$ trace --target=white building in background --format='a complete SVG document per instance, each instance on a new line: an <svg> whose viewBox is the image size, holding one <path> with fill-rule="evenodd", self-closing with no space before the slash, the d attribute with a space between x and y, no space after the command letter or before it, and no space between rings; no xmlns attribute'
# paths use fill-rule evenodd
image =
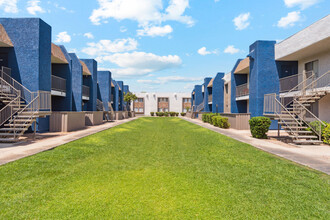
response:
<svg viewBox="0 0 330 220"><path fill-rule="evenodd" d="M149 116L151 111L152 112L186 112L186 107L191 107L191 94L189 93L137 93L136 95L138 98L132 105L135 112L137 114Z"/></svg>

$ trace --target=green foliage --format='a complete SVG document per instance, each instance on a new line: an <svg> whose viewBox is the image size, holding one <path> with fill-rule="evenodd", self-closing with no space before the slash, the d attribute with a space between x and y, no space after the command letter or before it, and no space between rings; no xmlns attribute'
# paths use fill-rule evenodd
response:
<svg viewBox="0 0 330 220"><path fill-rule="evenodd" d="M154 112L150 112L150 115L153 116L154 116L155 113Z"/></svg>
<svg viewBox="0 0 330 220"><path fill-rule="evenodd" d="M179 114L177 111L175 114L178 118Z"/></svg>
<svg viewBox="0 0 330 220"><path fill-rule="evenodd" d="M182 112L181 115L182 116L186 116L186 113Z"/></svg>
<svg viewBox="0 0 330 220"><path fill-rule="evenodd" d="M271 120L269 118L261 116L262 117L254 117L249 120L250 128L251 133L254 138L263 139L267 139L267 133L271 124Z"/></svg>
<svg viewBox="0 0 330 220"><path fill-rule="evenodd" d="M164 112L164 116L167 117L169 116L169 112Z"/></svg>
<svg viewBox="0 0 330 220"><path fill-rule="evenodd" d="M178 118L150 118L144 117L63 145L53 149L0 166L0 219L150 219L301 219L329 219L330 212L329 191L329 176L274 156L243 143Z"/></svg>
<svg viewBox="0 0 330 220"><path fill-rule="evenodd" d="M124 95L124 101L128 103L132 103L131 102L136 100L137 98L138 97L134 94L130 92L129 92L125 94Z"/></svg>
<svg viewBox="0 0 330 220"><path fill-rule="evenodd" d="M202 116L202 120L203 122L212 124L212 117L216 116L220 116L219 115L218 113L204 113Z"/></svg>
<svg viewBox="0 0 330 220"><path fill-rule="evenodd" d="M174 112L169 112L169 113L171 117L175 117L176 113Z"/></svg>
<svg viewBox="0 0 330 220"><path fill-rule="evenodd" d="M230 127L230 123L228 122L228 118L220 116L213 116L212 119L212 123L214 126L222 128L227 129Z"/></svg>
<svg viewBox="0 0 330 220"><path fill-rule="evenodd" d="M329 144L330 146L330 123L328 123L326 127L323 129L322 133L322 137L323 141L325 144Z"/></svg>
<svg viewBox="0 0 330 220"><path fill-rule="evenodd" d="M188 107L185 108L188 113L190 111L190 107L186 106Z"/></svg>
<svg viewBox="0 0 330 220"><path fill-rule="evenodd" d="M164 113L162 112L156 112L156 116L163 117L164 115Z"/></svg>
<svg viewBox="0 0 330 220"><path fill-rule="evenodd" d="M324 121L322 122L326 125L324 125L318 121L314 121L308 124L314 129L309 128L311 127L306 128L306 130L314 132L313 133L313 135L318 135L320 133L322 134L324 129L325 129L328 123ZM317 134L313 131L315 130L318 134Z"/></svg>

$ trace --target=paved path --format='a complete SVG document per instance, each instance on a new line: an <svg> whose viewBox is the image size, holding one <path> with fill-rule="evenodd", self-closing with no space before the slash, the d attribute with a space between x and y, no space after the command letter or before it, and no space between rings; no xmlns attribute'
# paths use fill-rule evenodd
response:
<svg viewBox="0 0 330 220"><path fill-rule="evenodd" d="M99 132L119 125L133 120L137 119L137 117L113 122L108 122L97 126L93 126L86 129L67 133L50 133L38 134L36 141L29 141L13 144L0 144L0 165L1 165L29 156L48 150L52 149L64 144L68 143L86 136L88 136Z"/></svg>
<svg viewBox="0 0 330 220"><path fill-rule="evenodd" d="M286 144L282 142L274 140L263 140L252 138L249 131L241 131L233 129L223 129L215 127L207 123L203 123L203 122L197 119L191 119L183 116L183 119L190 122L211 130L222 134L230 137L237 140L251 145L257 148L270 153L287 159L325 173L329 175L330 173L330 147L326 145L303 145L295 146L297 145Z"/></svg>

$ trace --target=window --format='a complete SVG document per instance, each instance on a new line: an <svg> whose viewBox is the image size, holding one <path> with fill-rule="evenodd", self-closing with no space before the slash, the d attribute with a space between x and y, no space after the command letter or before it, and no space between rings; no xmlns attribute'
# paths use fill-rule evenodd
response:
<svg viewBox="0 0 330 220"><path fill-rule="evenodd" d="M190 103L191 102L191 98L183 98L183 103Z"/></svg>
<svg viewBox="0 0 330 220"><path fill-rule="evenodd" d="M139 108L139 112L142 113L144 112L143 108Z"/></svg>
<svg viewBox="0 0 330 220"><path fill-rule="evenodd" d="M313 61L306 63L305 62L305 66L306 78L311 77L314 72L316 78L318 75L318 60L315 61Z"/></svg>
<svg viewBox="0 0 330 220"><path fill-rule="evenodd" d="M144 102L143 98L138 98L138 102Z"/></svg>
<svg viewBox="0 0 330 220"><path fill-rule="evenodd" d="M139 110L139 109L135 107L134 110L136 112L140 111Z"/></svg>

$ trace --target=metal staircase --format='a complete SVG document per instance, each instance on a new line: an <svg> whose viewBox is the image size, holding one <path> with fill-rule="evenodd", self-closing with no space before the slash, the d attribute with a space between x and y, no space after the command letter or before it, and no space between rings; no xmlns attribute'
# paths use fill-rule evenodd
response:
<svg viewBox="0 0 330 220"><path fill-rule="evenodd" d="M282 128L288 133L290 138L292 138L294 143L299 144L318 144L322 143L321 138L322 134L321 125L325 125L322 121L309 110L309 107L330 92L330 70L320 77L316 77L315 73L311 73L309 77L304 80L284 95L270 94L265 95L264 100L264 115L278 121ZM318 124L318 128L312 127L309 123L315 120Z"/></svg>
<svg viewBox="0 0 330 220"><path fill-rule="evenodd" d="M33 92L30 91L11 77L10 74L10 69L6 68L2 68L0 75L0 100L4 106L0 111L0 143L9 142L14 142L18 141L21 136L28 130L38 117L43 117L50 114L51 110L51 93L43 91Z"/></svg>

